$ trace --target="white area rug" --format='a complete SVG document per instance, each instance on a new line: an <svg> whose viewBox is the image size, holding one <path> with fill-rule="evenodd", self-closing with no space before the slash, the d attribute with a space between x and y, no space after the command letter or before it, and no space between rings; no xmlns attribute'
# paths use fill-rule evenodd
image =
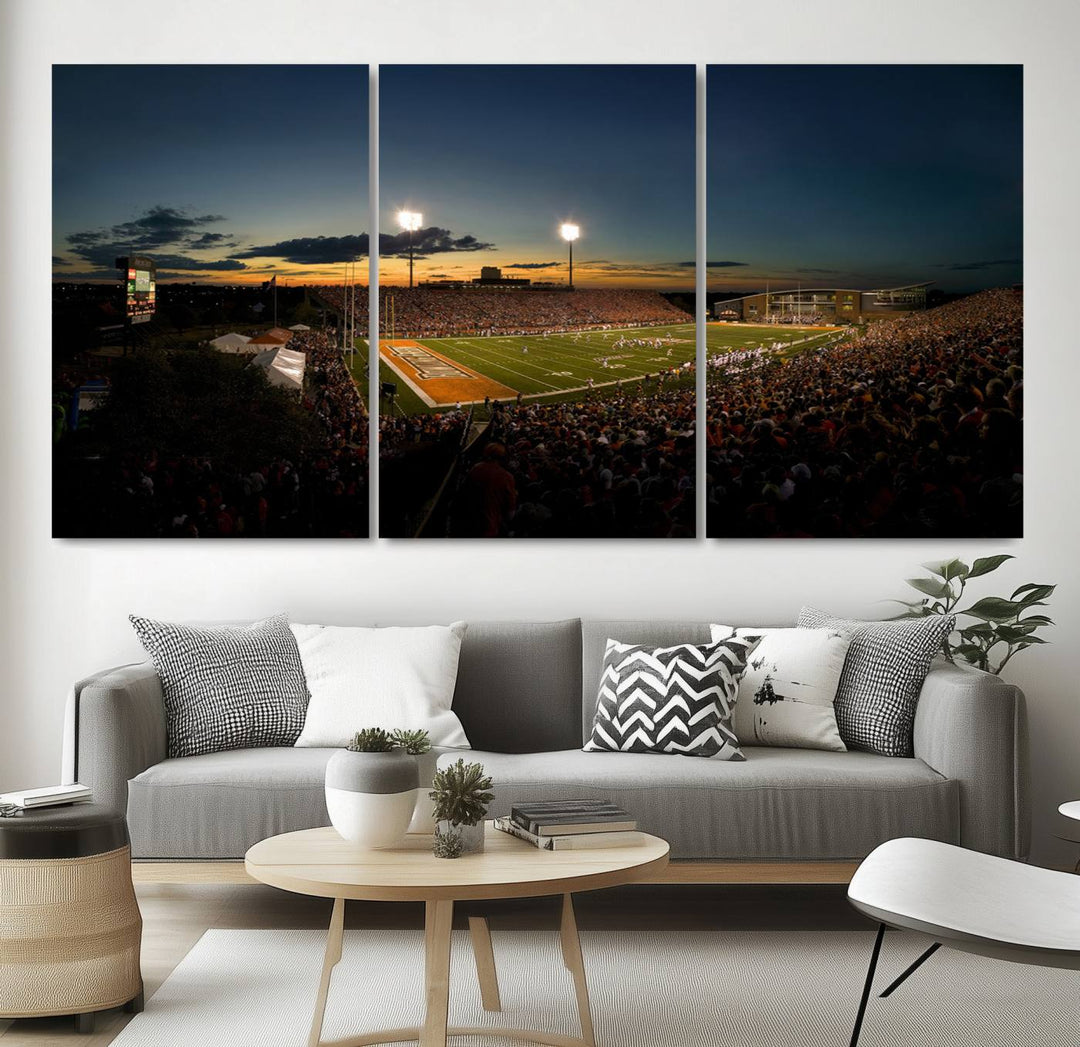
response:
<svg viewBox="0 0 1080 1047"><path fill-rule="evenodd" d="M599 1047L847 1047L874 936L869 933L679 933L586 932L581 935ZM214 1044L230 1047L301 1047L306 1044L326 934L309 930L210 930L114 1042L119 1047L193 1047ZM866 1047L997 1047L1076 1047L1080 1042L1080 973L1017 965L941 950L888 1000L871 998L861 1043ZM504 1012L490 1015L482 1010L467 933L454 933L450 1024L526 1026L577 1035L572 982L561 961L556 933L497 930L493 934ZM323 1036L332 1040L373 1030L422 1024L422 933L383 931L346 931L344 951L331 983ZM876 987L880 992L929 942L919 936L887 932ZM490 1038L450 1040L454 1047L510 1044L510 1040Z"/></svg>

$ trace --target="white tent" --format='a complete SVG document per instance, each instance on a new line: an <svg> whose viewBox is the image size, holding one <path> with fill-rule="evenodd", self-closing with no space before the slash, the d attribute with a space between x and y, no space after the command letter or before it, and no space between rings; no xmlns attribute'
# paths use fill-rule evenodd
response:
<svg viewBox="0 0 1080 1047"><path fill-rule="evenodd" d="M217 350L226 353L235 353L244 352L247 345L251 339L247 336L235 332L231 332L210 341L210 345Z"/></svg>
<svg viewBox="0 0 1080 1047"><path fill-rule="evenodd" d="M282 347L277 347L260 353L252 359L251 365L263 368L266 372L267 378L271 384L299 392L302 388L306 362L306 354Z"/></svg>
<svg viewBox="0 0 1080 1047"><path fill-rule="evenodd" d="M288 329L294 332L306 332L312 329L310 326L300 323L288 327Z"/></svg>

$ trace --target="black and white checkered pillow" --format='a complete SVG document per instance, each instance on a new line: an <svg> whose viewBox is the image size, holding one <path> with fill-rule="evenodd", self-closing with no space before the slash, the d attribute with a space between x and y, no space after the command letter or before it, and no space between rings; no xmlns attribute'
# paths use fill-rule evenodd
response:
<svg viewBox="0 0 1080 1047"><path fill-rule="evenodd" d="M838 687L835 708L840 735L847 747L891 756L908 757L913 755L913 730L916 707L931 661L955 626L955 615L942 615L896 621L868 622L838 618L811 607L802 607L798 621L799 627L839 629L852 635Z"/></svg>
<svg viewBox="0 0 1080 1047"><path fill-rule="evenodd" d="M193 627L129 616L140 642L149 654L162 683L169 757L181 757L232 749L294 745L303 727L309 696L296 640L284 615L276 615L246 627Z"/></svg>
<svg viewBox="0 0 1080 1047"><path fill-rule="evenodd" d="M664 648L625 644L608 639L592 733L585 750L670 753L738 761L745 760L730 722L740 677L758 638L731 637L706 645L685 644Z"/></svg>

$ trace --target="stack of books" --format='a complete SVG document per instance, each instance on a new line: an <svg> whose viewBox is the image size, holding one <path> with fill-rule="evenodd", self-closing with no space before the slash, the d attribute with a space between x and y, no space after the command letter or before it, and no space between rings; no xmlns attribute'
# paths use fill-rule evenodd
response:
<svg viewBox="0 0 1080 1047"><path fill-rule="evenodd" d="M640 842L636 821L624 810L611 802L593 799L573 800L517 804L512 806L510 816L495 819L495 827L530 843L539 848L549 850L593 849L632 845Z"/></svg>
<svg viewBox="0 0 1080 1047"><path fill-rule="evenodd" d="M67 804L89 802L92 798L92 793L89 787L78 784L70 784L4 793L0 795L0 805L12 807L22 810L27 810Z"/></svg>

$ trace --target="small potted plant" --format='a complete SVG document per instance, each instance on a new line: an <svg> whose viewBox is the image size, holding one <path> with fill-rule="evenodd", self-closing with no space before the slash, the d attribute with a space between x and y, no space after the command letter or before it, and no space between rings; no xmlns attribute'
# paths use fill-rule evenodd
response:
<svg viewBox="0 0 1080 1047"><path fill-rule="evenodd" d="M327 764L325 782L326 804L331 823L343 838L362 847L371 849L393 847L401 842L414 815L419 789L418 756L431 748L425 731L388 731L374 727L358 731L350 745L334 754Z"/></svg>
<svg viewBox="0 0 1080 1047"><path fill-rule="evenodd" d="M433 853L441 857L456 857L460 854L482 851L484 847L484 819L493 795L490 791L493 782L479 763L466 763L460 757L456 762L435 772L430 797L433 802L436 825Z"/></svg>

